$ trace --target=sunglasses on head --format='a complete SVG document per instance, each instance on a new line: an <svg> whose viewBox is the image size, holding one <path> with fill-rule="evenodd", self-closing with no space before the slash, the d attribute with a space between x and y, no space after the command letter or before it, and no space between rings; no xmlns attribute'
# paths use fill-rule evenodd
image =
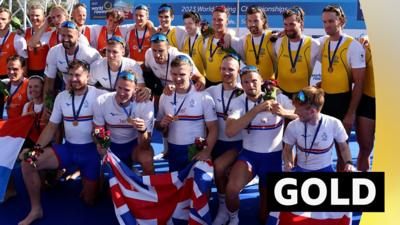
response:
<svg viewBox="0 0 400 225"><path fill-rule="evenodd" d="M292 8L288 9L288 11L296 15L300 15L301 14L299 10L296 8Z"/></svg>
<svg viewBox="0 0 400 225"><path fill-rule="evenodd" d="M172 7L170 6L163 6L158 9L158 13L161 13L165 11L171 11L172 9Z"/></svg>
<svg viewBox="0 0 400 225"><path fill-rule="evenodd" d="M312 99L307 95L306 95L304 91L301 91L297 93L294 97L294 101L301 105L303 105L307 104L311 106L318 107L318 106L314 104Z"/></svg>
<svg viewBox="0 0 400 225"><path fill-rule="evenodd" d="M246 66L241 69L240 71L240 75L242 75L248 72L254 72L259 73L259 71L257 67L255 66L253 66L249 65L251 66Z"/></svg>
<svg viewBox="0 0 400 225"><path fill-rule="evenodd" d="M135 9L136 10L142 10L149 11L148 7L147 6L143 4L140 4L136 6Z"/></svg>
<svg viewBox="0 0 400 225"><path fill-rule="evenodd" d="M162 41L166 41L168 40L166 35L159 33L155 33L157 34L152 35L150 40L151 42Z"/></svg>
<svg viewBox="0 0 400 225"><path fill-rule="evenodd" d="M124 46L125 46L125 42L123 38L120 36L115 35L111 37L111 38L107 40L107 42L112 41L114 41L120 43Z"/></svg>
<svg viewBox="0 0 400 225"><path fill-rule="evenodd" d="M176 59L180 60L181 61L185 62L191 66L192 66L192 63L189 57L185 55L179 55L175 57L177 58Z"/></svg>
<svg viewBox="0 0 400 225"><path fill-rule="evenodd" d="M232 58L238 61L239 63L241 59L241 58L238 54L234 53L230 53L226 55L223 57L223 60L227 58Z"/></svg>
<svg viewBox="0 0 400 225"><path fill-rule="evenodd" d="M66 21L62 23L61 26L63 28L77 29L78 31L78 28L76 24L74 22L70 21Z"/></svg>
<svg viewBox="0 0 400 225"><path fill-rule="evenodd" d="M123 72L119 73L118 78L122 78L130 81L136 81L136 79L135 75L128 71L121 71Z"/></svg>

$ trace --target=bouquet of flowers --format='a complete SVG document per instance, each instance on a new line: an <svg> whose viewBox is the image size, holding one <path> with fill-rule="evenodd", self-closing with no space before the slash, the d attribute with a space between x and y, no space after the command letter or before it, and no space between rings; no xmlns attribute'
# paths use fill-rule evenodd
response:
<svg viewBox="0 0 400 225"><path fill-rule="evenodd" d="M45 108L49 109L50 110L54 109L53 108L55 99L53 93L50 91L48 91L44 100L44 104Z"/></svg>
<svg viewBox="0 0 400 225"><path fill-rule="evenodd" d="M188 159L190 160L197 154L201 151L205 149L206 149L207 145L207 140L204 138L200 137L196 137L195 140L194 144L190 145L188 149Z"/></svg>
<svg viewBox="0 0 400 225"><path fill-rule="evenodd" d="M39 145L34 145L34 147L30 149L26 152L25 152L23 156L24 156L24 161L28 163L34 167L36 168L37 166L38 157L44 152L43 148Z"/></svg>
<svg viewBox="0 0 400 225"><path fill-rule="evenodd" d="M107 131L102 127L98 127L100 128L95 128L93 133L92 134L93 138L95 143L100 145L102 148L107 149L109 148L111 144L110 137L110 132L108 129Z"/></svg>
<svg viewBox="0 0 400 225"><path fill-rule="evenodd" d="M264 101L269 100L276 100L276 98L277 92L279 88L278 87L277 88L278 84L276 80L269 80L265 81L261 88L264 93L263 97L262 97Z"/></svg>
<svg viewBox="0 0 400 225"><path fill-rule="evenodd" d="M235 97L238 97L244 93L244 90L240 88L237 88L233 91L235 91Z"/></svg>
<svg viewBox="0 0 400 225"><path fill-rule="evenodd" d="M7 85L0 81L0 91L3 95L3 96L7 97L11 95L10 94L7 88Z"/></svg>

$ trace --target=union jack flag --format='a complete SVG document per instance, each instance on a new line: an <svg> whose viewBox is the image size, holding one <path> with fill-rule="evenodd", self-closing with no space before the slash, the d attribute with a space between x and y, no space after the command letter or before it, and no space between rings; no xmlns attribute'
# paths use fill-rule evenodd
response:
<svg viewBox="0 0 400 225"><path fill-rule="evenodd" d="M266 225L325 225L352 225L352 212L271 212Z"/></svg>
<svg viewBox="0 0 400 225"><path fill-rule="evenodd" d="M208 202L207 194L211 188L213 177L213 168L211 162L198 161L192 163L183 170L178 172L141 176L137 175L126 166L112 153L108 152L104 159L108 165L110 176L109 181L112 198L116 215L120 224L147 224L151 225L160 224L188 224L192 225L203 224L211 224L211 217Z"/></svg>

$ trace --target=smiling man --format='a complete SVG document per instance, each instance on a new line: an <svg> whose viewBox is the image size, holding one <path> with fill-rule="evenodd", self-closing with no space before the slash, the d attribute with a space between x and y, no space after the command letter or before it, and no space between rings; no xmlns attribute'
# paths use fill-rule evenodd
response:
<svg viewBox="0 0 400 225"><path fill-rule="evenodd" d="M86 204L93 204L97 195L98 181L100 174L100 158L92 139L93 123L94 107L97 97L104 92L87 85L89 77L89 65L82 61L75 60L69 65L67 78L70 88L60 93L57 97L54 104L54 108L49 121L36 143L35 148L43 150L43 153L38 156L37 168L24 160L21 165L24 181L28 192L31 204L31 210L25 219L20 222L19 225L28 225L43 216L43 211L40 196L40 183L39 170L48 169L66 168L72 165L78 166L82 175L83 188L81 195ZM63 122L65 133L65 143L58 145L51 143L58 129L61 122ZM20 158L24 157L22 152ZM23 152L28 151L26 148Z"/></svg>
<svg viewBox="0 0 400 225"><path fill-rule="evenodd" d="M277 76L278 84L283 93L291 99L292 95L298 92L304 87L308 86L310 82L310 78L312 74L315 63L319 55L319 42L303 34L304 26L304 18L305 14L302 8L295 6L283 12L283 19L285 36L281 37L276 41L274 50L277 56Z"/></svg>
<svg viewBox="0 0 400 225"><path fill-rule="evenodd" d="M202 160L211 159L211 153L218 136L218 125L214 101L206 92L200 92L196 91L191 83L190 76L192 76L193 67L193 63L187 55L179 55L171 61L171 75L172 81L175 86L175 92L170 96L163 94L160 99L158 115L157 114L156 128L164 132L168 129L168 138L167 136L169 156L168 159L170 171L178 171L184 169L191 160ZM194 143L196 137L205 137L208 144L208 148L200 152L191 159L188 158L188 147Z"/></svg>

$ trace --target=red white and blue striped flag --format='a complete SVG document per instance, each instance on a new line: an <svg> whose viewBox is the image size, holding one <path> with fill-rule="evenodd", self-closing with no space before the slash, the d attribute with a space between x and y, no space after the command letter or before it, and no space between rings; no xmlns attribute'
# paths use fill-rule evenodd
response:
<svg viewBox="0 0 400 225"><path fill-rule="evenodd" d="M30 116L25 116L7 120L0 120L0 184L0 202L3 202L7 188L8 181L16 160L19 152L27 136L33 125L34 117Z"/></svg>
<svg viewBox="0 0 400 225"><path fill-rule="evenodd" d="M352 212L271 212L266 225L352 225Z"/></svg>
<svg viewBox="0 0 400 225"><path fill-rule="evenodd" d="M169 173L144 176L138 176L120 161L113 153L109 152L105 157L105 161L108 165L110 176L109 180L112 197L116 214L120 224L189 224L193 225L202 224L211 224L211 217L208 202L207 194L211 188L213 177L213 168L211 162L206 162L200 161L193 163L181 171Z"/></svg>

